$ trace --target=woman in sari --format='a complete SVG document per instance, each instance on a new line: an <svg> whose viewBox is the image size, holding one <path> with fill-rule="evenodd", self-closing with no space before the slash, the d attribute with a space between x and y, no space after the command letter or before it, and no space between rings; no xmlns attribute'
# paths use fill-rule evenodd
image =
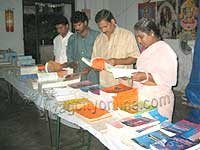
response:
<svg viewBox="0 0 200 150"><path fill-rule="evenodd" d="M162 40L159 29L154 22L148 19L143 19L135 24L134 29L135 35L138 42L144 49L137 61L136 66L140 72L134 73L132 76L133 83L133 87L137 88L139 92L139 103L142 102L144 107L148 105L157 107L160 114L166 117L171 121L173 112L174 104L174 96L172 91L172 87L176 85L177 79L177 57L175 53L171 47L167 43Z"/></svg>

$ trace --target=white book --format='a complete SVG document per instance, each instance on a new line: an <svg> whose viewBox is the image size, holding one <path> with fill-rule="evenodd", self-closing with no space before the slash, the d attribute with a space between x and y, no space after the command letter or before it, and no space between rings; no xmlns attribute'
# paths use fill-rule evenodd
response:
<svg viewBox="0 0 200 150"><path fill-rule="evenodd" d="M132 73L139 72L139 70L135 69L130 69L120 68L112 67L111 70L112 73L114 78L119 78L126 77L131 78L132 74Z"/></svg>
<svg viewBox="0 0 200 150"><path fill-rule="evenodd" d="M38 67L36 66L23 66L21 67L20 68L20 75L26 75L33 74L37 74L38 72Z"/></svg>
<svg viewBox="0 0 200 150"><path fill-rule="evenodd" d="M38 82L50 82L57 81L59 78L56 72L53 72L49 73L37 73L38 77Z"/></svg>
<svg viewBox="0 0 200 150"><path fill-rule="evenodd" d="M75 83L80 82L80 78L77 79L65 81L61 81L49 82L42 82L38 84L38 90L42 93L43 93L43 89L51 88L60 87L65 87L69 85L70 84L71 84Z"/></svg>

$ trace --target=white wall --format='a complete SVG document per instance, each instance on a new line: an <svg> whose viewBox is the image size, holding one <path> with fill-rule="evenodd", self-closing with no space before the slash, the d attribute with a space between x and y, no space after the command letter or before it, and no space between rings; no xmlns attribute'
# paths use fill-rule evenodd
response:
<svg viewBox="0 0 200 150"><path fill-rule="evenodd" d="M92 17L89 24L91 28L95 29L99 30L98 29L94 21L94 17L98 10L105 8L109 9L114 15L116 18L118 25L125 28L130 30L133 31L133 27L134 25L138 20L138 3L144 1L142 0L86 0L86 5L88 9L91 9L92 13ZM165 41L173 48L176 53L178 57L179 64L178 77L178 83L177 87L175 87L176 90L184 92L185 86L187 85L191 71L192 63L192 54L188 55L184 55L181 50L180 48L179 41L178 39L172 40L174 39L169 39ZM85 7L84 6L84 0L77 0L76 6L76 10L80 10ZM194 46L194 41L191 41L190 44L193 48Z"/></svg>
<svg viewBox="0 0 200 150"><path fill-rule="evenodd" d="M10 48L17 52L18 53L24 53L24 49L23 34L23 15L22 4L22 0L0 0L0 49L6 49ZM6 32L5 27L5 9L9 9L8 8L14 9L14 32Z"/></svg>

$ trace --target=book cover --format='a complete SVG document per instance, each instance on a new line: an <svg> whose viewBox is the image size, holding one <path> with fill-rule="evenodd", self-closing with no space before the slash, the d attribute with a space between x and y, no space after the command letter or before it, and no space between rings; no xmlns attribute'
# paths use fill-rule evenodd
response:
<svg viewBox="0 0 200 150"><path fill-rule="evenodd" d="M122 121L123 124L130 127L134 127L141 126L142 125L151 123L155 121L155 120L149 118L143 117L139 118L132 118L128 120L124 121Z"/></svg>
<svg viewBox="0 0 200 150"><path fill-rule="evenodd" d="M90 60L90 59L83 57L81 60L86 64L91 67L95 69L101 70L105 70L106 69L105 66L105 59L100 57L97 57Z"/></svg>
<svg viewBox="0 0 200 150"><path fill-rule="evenodd" d="M192 126L188 124L186 124L182 122L176 122L178 123L168 125L168 126L163 127L163 129L174 133L176 134L180 134L185 137L187 138L192 136L193 135L197 132L197 128L194 126Z"/></svg>
<svg viewBox="0 0 200 150"><path fill-rule="evenodd" d="M104 119L112 116L111 115L108 111L107 111L103 109L98 108L92 103L88 103L88 104L84 106L79 109L74 110L75 114L80 117L89 122L92 122Z"/></svg>
<svg viewBox="0 0 200 150"><path fill-rule="evenodd" d="M136 143L145 148L149 149L151 147L149 146L155 143L164 139L168 139L169 137L168 135L164 133L159 130L157 131L156 131L146 134L145 135L134 138L132 138L132 141L136 142Z"/></svg>
<svg viewBox="0 0 200 150"><path fill-rule="evenodd" d="M196 146L194 145L198 144L184 137L179 135L176 135L172 137L167 138L169 139L164 139L160 141L156 142L152 144L151 143L151 147L150 145L151 149L156 150L184 150L191 147Z"/></svg>
<svg viewBox="0 0 200 150"><path fill-rule="evenodd" d="M22 80L33 79L37 79L38 78L37 74L30 74L26 75L20 75L20 79Z"/></svg>
<svg viewBox="0 0 200 150"><path fill-rule="evenodd" d="M73 88L78 89L88 86L94 85L91 81L85 80L87 81L76 82L78 83L69 84L68 86Z"/></svg>
<svg viewBox="0 0 200 150"><path fill-rule="evenodd" d="M67 111L72 111L78 109L79 109L90 102L87 100L89 99L83 98L79 99L75 99L64 101L64 109L69 110Z"/></svg>
<svg viewBox="0 0 200 150"><path fill-rule="evenodd" d="M133 89L132 87L127 86L123 84L118 84L110 87L102 88L101 90L107 93L118 93Z"/></svg>
<svg viewBox="0 0 200 150"><path fill-rule="evenodd" d="M81 91L86 92L93 90L100 90L98 89L102 88L102 86L97 84L94 85L93 85L82 87L80 89Z"/></svg>
<svg viewBox="0 0 200 150"><path fill-rule="evenodd" d="M100 89L94 89L87 91L89 92L96 95L100 95Z"/></svg>

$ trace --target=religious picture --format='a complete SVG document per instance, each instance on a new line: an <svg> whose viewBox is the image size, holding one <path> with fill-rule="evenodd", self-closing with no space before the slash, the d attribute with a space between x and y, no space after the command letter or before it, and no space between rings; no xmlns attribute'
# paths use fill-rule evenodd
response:
<svg viewBox="0 0 200 150"><path fill-rule="evenodd" d="M145 3L139 3L138 6L138 18L139 20L143 18L146 18L151 19L155 21L156 17L155 19L156 13L156 2L147 2Z"/></svg>
<svg viewBox="0 0 200 150"><path fill-rule="evenodd" d="M179 7L180 5L179 12L179 32L180 34L186 32L191 34L193 39L197 38L196 37L197 31L197 23L199 7L199 0L179 0Z"/></svg>
<svg viewBox="0 0 200 150"><path fill-rule="evenodd" d="M177 35L177 22L176 5L176 0L166 0L162 1L158 1L157 4L157 18L156 20L158 25L160 29L161 35L164 37L162 38L171 39L175 39Z"/></svg>

